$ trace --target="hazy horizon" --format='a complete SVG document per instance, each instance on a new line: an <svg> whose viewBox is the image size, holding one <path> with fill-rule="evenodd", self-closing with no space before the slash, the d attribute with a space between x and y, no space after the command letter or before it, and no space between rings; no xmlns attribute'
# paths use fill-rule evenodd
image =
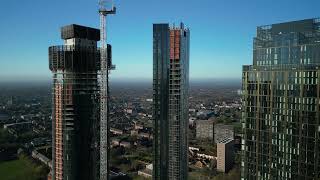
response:
<svg viewBox="0 0 320 180"><path fill-rule="evenodd" d="M190 78L189 82L195 83L196 82L224 82L222 81L231 82L239 82L241 81L241 77L237 78ZM38 83L36 82L45 83L47 82L51 84L52 80L51 78L41 79L7 79L3 78L5 79L0 79L0 83L11 83L9 82L16 83L21 83L25 82L27 83L31 82ZM132 83L139 82L143 82L141 83L147 82L145 83L151 82L152 84L152 78L113 78L109 76L110 80L110 82Z"/></svg>
<svg viewBox="0 0 320 180"><path fill-rule="evenodd" d="M238 79L234 78L219 78L215 79L213 78L209 79L201 78L203 79L193 78L195 79L190 79L190 86L194 86L192 87L198 86L202 87L203 86L209 87L216 86L241 86L241 78ZM51 79L41 80L21 80L5 81L2 79L0 79L0 88L3 86L50 86L52 85L52 81ZM111 79L110 82L110 87L115 86L113 87L122 86L148 86L152 87L152 79L136 79L130 78L132 79Z"/></svg>

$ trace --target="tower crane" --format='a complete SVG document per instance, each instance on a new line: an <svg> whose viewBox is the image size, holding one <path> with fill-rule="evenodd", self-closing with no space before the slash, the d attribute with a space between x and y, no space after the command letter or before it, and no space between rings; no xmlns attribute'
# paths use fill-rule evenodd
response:
<svg viewBox="0 0 320 180"><path fill-rule="evenodd" d="M111 47L112 46L108 47L107 42L106 23L106 19L107 15L114 14L116 13L116 8L114 5L113 1L111 1L112 7L111 9L107 9L107 0L99 0L99 4L100 26L100 40L101 44L100 51L100 69L98 79L99 79L100 97L100 180L108 180L109 178L109 119L109 105L108 107L109 99L109 76L110 70L115 69L111 62L111 55L106 54L111 52Z"/></svg>

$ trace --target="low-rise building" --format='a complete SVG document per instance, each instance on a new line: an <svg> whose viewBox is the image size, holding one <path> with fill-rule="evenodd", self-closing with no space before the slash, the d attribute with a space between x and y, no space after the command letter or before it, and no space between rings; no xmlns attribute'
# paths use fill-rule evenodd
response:
<svg viewBox="0 0 320 180"><path fill-rule="evenodd" d="M32 152L32 156L33 158L38 160L45 164L46 165L51 169L52 169L52 163L50 159L44 155L40 153L36 150L33 150Z"/></svg>
<svg viewBox="0 0 320 180"><path fill-rule="evenodd" d="M126 141L121 141L119 145L125 148L130 148L131 147L131 143Z"/></svg>
<svg viewBox="0 0 320 180"><path fill-rule="evenodd" d="M114 128L110 128L110 132L116 135L122 135L123 134L123 130L118 129Z"/></svg>
<svg viewBox="0 0 320 180"><path fill-rule="evenodd" d="M149 133L143 132L139 132L138 135L138 137L143 138L152 139L152 135Z"/></svg>
<svg viewBox="0 0 320 180"><path fill-rule="evenodd" d="M148 164L147 166L146 164L146 168L142 170L138 171L138 175L145 177L143 178L151 179L152 177L153 165L152 164Z"/></svg>
<svg viewBox="0 0 320 180"><path fill-rule="evenodd" d="M116 138L115 138L111 140L111 147L119 146L120 144L120 140Z"/></svg>
<svg viewBox="0 0 320 180"><path fill-rule="evenodd" d="M134 128L135 130L139 130L144 129L144 126L142 124L136 123L135 122Z"/></svg>
<svg viewBox="0 0 320 180"><path fill-rule="evenodd" d="M146 99L147 102L153 102L153 99Z"/></svg>
<svg viewBox="0 0 320 180"><path fill-rule="evenodd" d="M17 123L5 124L3 126L4 129L7 129L12 127L12 128L16 127L23 128L30 128L28 127L32 126L32 122L30 121L26 122L21 122Z"/></svg>
<svg viewBox="0 0 320 180"><path fill-rule="evenodd" d="M131 109L125 109L125 112L129 114L132 114L133 112L133 110Z"/></svg>

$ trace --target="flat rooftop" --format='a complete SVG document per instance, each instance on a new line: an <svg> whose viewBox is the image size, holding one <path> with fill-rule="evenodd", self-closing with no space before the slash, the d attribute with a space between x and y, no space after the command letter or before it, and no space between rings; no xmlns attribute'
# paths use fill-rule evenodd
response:
<svg viewBox="0 0 320 180"><path fill-rule="evenodd" d="M313 18L311 19L307 19L295 21L286 22L268 25L258 26L257 28L258 32L260 30L267 30L271 31L272 34L284 34L294 32L310 32L315 30L316 23L320 23L320 18Z"/></svg>
<svg viewBox="0 0 320 180"><path fill-rule="evenodd" d="M225 138L227 139L224 139L218 142L218 143L223 144L227 144L233 141L233 139L229 138Z"/></svg>

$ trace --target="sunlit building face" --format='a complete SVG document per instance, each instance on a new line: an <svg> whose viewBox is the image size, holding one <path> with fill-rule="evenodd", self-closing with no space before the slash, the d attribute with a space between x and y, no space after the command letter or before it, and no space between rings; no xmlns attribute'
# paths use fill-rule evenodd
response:
<svg viewBox="0 0 320 180"><path fill-rule="evenodd" d="M320 177L320 155L319 147L320 139L319 106L320 98L319 94L320 90L320 84L319 80L320 70L320 19L309 19L305 20L257 27L257 37L254 38L253 61L253 65L247 66L243 66L243 116L242 123L243 131L242 154L241 173L242 179L311 179Z"/></svg>

